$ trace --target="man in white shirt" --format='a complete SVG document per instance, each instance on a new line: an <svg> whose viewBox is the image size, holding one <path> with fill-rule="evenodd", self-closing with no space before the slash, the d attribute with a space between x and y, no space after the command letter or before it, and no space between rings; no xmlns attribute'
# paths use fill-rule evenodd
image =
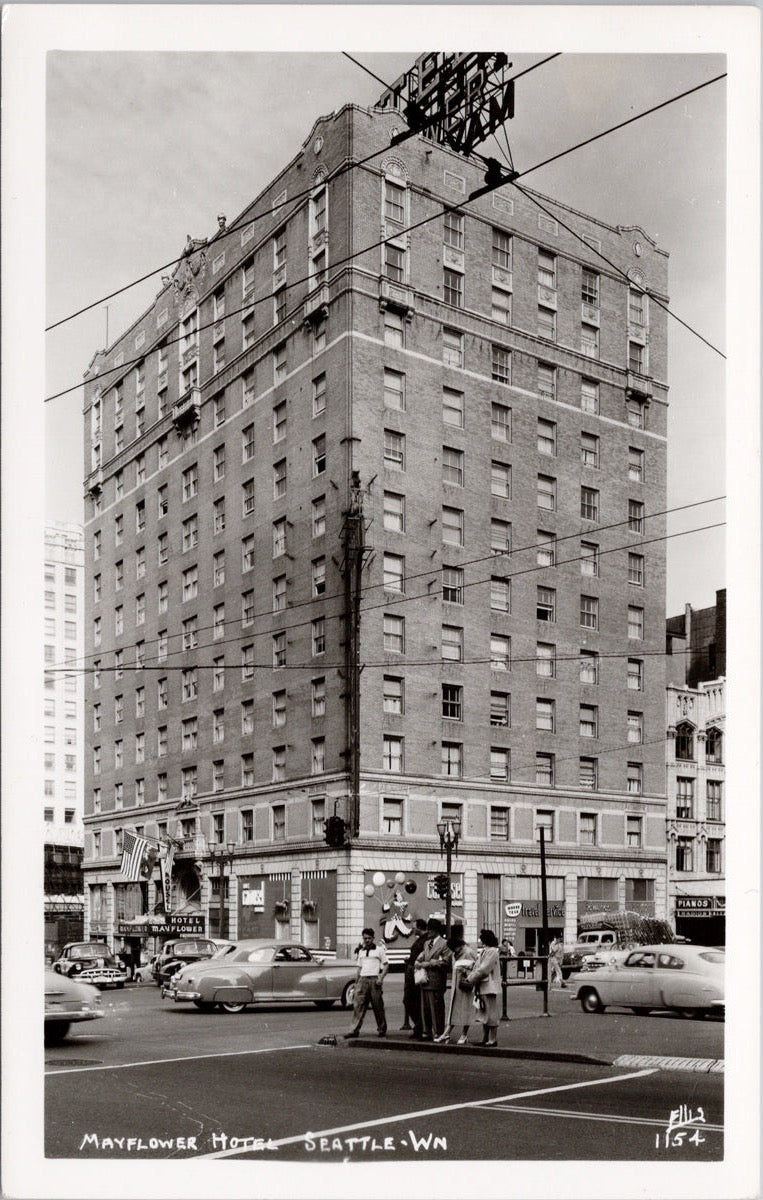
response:
<svg viewBox="0 0 763 1200"><path fill-rule="evenodd" d="M373 928L367 928L362 931L362 942L357 952L358 966L356 977L353 1010L353 1028L343 1036L347 1039L358 1037L368 1006L372 1006L377 1025L378 1037L386 1036L387 1027L382 990L383 980L387 973L389 965L386 949L383 943L376 944Z"/></svg>

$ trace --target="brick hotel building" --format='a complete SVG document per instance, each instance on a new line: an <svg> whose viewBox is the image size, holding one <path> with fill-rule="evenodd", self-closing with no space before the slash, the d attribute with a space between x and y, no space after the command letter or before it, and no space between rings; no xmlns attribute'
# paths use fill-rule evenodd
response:
<svg viewBox="0 0 763 1200"><path fill-rule="evenodd" d="M584 913L625 908L666 916L665 681L664 636L667 386L666 313L640 289L667 300L667 256L638 226L616 227L509 186L465 203L483 183L483 166L421 136L389 146L403 119L393 109L348 107L318 121L297 154L240 216L188 246L150 308L91 363L84 382L87 613L86 932L115 936L124 920L156 909L160 881L129 885L119 875L121 830L176 839L172 909L197 914L211 934L293 937L343 955L367 923L387 930L392 950L406 947L409 919L443 909L432 878L444 869L437 820L459 816L461 837L453 863L454 913L472 937L483 923L502 930L507 903L518 900L517 946L535 948L540 927L539 828L545 828L551 928L573 936ZM347 844L327 846L323 820L335 813L348 822Z"/></svg>

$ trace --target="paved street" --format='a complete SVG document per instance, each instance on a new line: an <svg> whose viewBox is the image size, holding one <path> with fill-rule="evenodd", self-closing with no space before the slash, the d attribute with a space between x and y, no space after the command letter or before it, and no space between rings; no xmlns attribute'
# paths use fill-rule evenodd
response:
<svg viewBox="0 0 763 1200"><path fill-rule="evenodd" d="M368 1158L704 1160L722 1157L723 1074L617 1066L622 1055L676 1055L689 1059L723 1059L723 1023L624 1013L583 1014L563 990L552 994L550 1018L541 1018L541 995L528 988L509 995L510 1023L500 1026L498 1058L479 1052L422 1047L397 1030L402 1014L402 976L391 976L385 986L391 1034L385 1043L377 1040L369 1013L361 1042L345 1043L340 1036L349 1026L349 1013L302 1007L257 1009L237 1016L209 1014L161 1000L158 989L148 985L103 994L109 1016L97 1025L75 1029L63 1045L47 1049L46 1153L52 1157L258 1157L264 1154L290 1159L357 1160ZM667 1136L670 1114L683 1105L696 1123ZM319 1038L339 1034L337 1045L319 1045Z"/></svg>

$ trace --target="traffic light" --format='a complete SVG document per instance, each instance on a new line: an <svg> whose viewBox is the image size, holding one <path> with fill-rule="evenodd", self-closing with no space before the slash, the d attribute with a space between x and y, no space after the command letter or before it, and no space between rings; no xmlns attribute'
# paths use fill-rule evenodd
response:
<svg viewBox="0 0 763 1200"><path fill-rule="evenodd" d="M434 877L434 887L436 894L439 898L446 898L449 894L449 879L447 875L443 874L439 874Z"/></svg>
<svg viewBox="0 0 763 1200"><path fill-rule="evenodd" d="M346 825L344 820L335 813L325 821L325 841L328 846L334 848L340 848L345 844L346 834Z"/></svg>

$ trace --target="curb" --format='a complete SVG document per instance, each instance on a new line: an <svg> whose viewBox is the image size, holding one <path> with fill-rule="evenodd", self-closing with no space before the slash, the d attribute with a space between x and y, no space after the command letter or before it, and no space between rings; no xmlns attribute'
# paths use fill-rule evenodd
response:
<svg viewBox="0 0 763 1200"><path fill-rule="evenodd" d="M387 1050L431 1054L453 1054L461 1056L481 1056L491 1058L530 1059L542 1061L557 1061L602 1066L614 1066L612 1056L592 1055L573 1052L549 1051L503 1047L489 1049L477 1044L462 1046L413 1041L407 1042L382 1038L373 1039L360 1037L347 1043L348 1048Z"/></svg>
<svg viewBox="0 0 763 1200"><path fill-rule="evenodd" d="M612 1065L619 1067L634 1068L655 1068L661 1070L666 1070L702 1073L725 1073L725 1059L710 1059L645 1055L621 1055L616 1058Z"/></svg>

